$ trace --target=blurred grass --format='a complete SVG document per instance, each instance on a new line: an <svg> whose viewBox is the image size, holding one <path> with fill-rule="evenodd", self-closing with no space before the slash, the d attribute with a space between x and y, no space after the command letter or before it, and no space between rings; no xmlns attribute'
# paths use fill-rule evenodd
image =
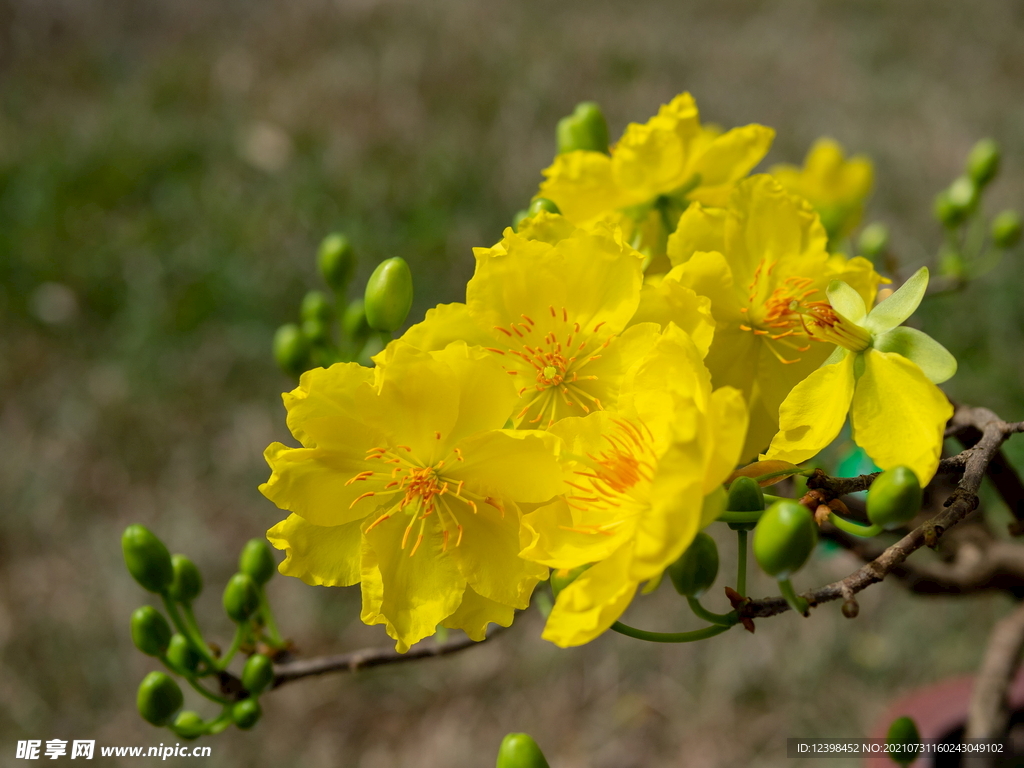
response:
<svg viewBox="0 0 1024 768"><path fill-rule="evenodd" d="M905 268L926 262L941 237L930 218L931 196L957 173L967 148L984 134L1002 142L1005 172L992 191L992 208L1024 205L1024 8L1018 3L901 2L560 3L447 0L439 3L303 0L288 3L180 0L76 4L51 0L5 0L0 3L0 483L4 525L0 554L0 749L10 755L17 738L96 738L106 744L157 744L170 735L146 726L134 712L134 685L152 665L130 646L127 616L145 597L122 571L117 535L128 522L144 522L203 567L209 589L197 610L212 636L227 640L217 595L242 544L281 516L255 489L266 474L260 451L286 434L277 393L289 386L268 357L272 329L293 317L302 292L316 285L312 256L318 239L336 227L349 233L361 254L359 285L379 259L402 254L412 266L418 286L413 318L438 301L458 300L472 268L471 246L491 243L533 190L553 150L552 125L580 99L603 103L615 134L685 88L695 93L706 119L730 125L758 120L780 130L768 162L799 160L812 140L825 133L876 159L879 185L870 215L889 223ZM832 605L805 623L787 615L694 647L659 648L610 636L577 651L560 651L540 642L538 618L526 614L504 638L455 658L296 685L266 699L266 720L255 731L212 738L212 766L487 766L506 731L532 731L560 768L782 765L786 736L862 735L897 692L975 667L988 624L1005 608L1001 598L919 600L885 584L865 595L860 618L848 623ZM961 294L929 300L922 321L962 362L951 395L1024 418L1023 308L1021 250ZM271 585L284 628L311 654L386 642L382 632L359 625L353 590L321 590L280 578ZM668 628L679 603L665 590L632 609L635 623ZM853 564L841 554L799 577L802 585L842 576Z"/></svg>

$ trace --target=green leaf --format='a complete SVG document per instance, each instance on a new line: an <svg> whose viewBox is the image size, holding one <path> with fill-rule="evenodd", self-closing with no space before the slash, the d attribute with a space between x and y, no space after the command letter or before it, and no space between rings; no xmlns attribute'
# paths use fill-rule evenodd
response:
<svg viewBox="0 0 1024 768"><path fill-rule="evenodd" d="M927 267L922 267L897 290L891 295L874 307L867 317L864 326L875 333L883 333L899 326L909 318L920 304L925 294L929 280L929 272Z"/></svg>
<svg viewBox="0 0 1024 768"><path fill-rule="evenodd" d="M928 379L937 385L953 377L957 369L957 360L943 346L926 334L916 329L905 327L897 327L875 337L874 348L882 352L890 352L898 354L917 364Z"/></svg>
<svg viewBox="0 0 1024 768"><path fill-rule="evenodd" d="M866 309L864 301L858 292L847 283L839 280L832 280L827 289L828 299L834 310L854 323L861 324L866 315Z"/></svg>

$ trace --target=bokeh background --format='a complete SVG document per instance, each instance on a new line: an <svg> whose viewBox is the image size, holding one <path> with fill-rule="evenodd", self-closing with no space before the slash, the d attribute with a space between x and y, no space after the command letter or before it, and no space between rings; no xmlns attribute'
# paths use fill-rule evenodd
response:
<svg viewBox="0 0 1024 768"><path fill-rule="evenodd" d="M440 0L117 0L0 0L0 764L11 764L16 739L95 738L101 743L151 746L174 738L145 724L134 711L134 686L154 664L133 649L127 630L129 613L147 598L122 569L118 535L127 523L143 522L199 563L209 585L196 610L210 637L229 639L218 596L244 540L263 533L281 514L255 490L268 473L260 455L267 442L286 437L279 393L292 385L274 366L268 350L275 326L293 319L302 293L318 285L312 257L319 239L336 228L349 233L361 257L358 284L382 258L400 254L412 265L418 289L412 320L436 302L459 300L472 269L471 246L490 244L532 193L554 150L553 126L578 100L598 99L615 135L684 89L695 93L705 119L729 126L758 121L779 129L768 162L799 161L814 138L827 134L876 160L877 189L868 218L887 222L905 268L929 262L942 240L930 213L932 195L954 177L973 141L992 135L1004 148L1004 171L988 196L991 210L1024 203L1024 4L1009 1L647 2ZM210 766L398 767L490 766L502 734L523 729L537 737L555 768L631 768L784 765L786 736L861 736L897 694L976 667L989 624L1008 608L1002 597L916 599L887 583L864 594L860 618L846 621L834 603L805 620L788 614L701 644L665 648L610 635L578 650L561 651L539 640L540 618L529 612L495 642L447 659L299 683L265 698L265 720L249 734L233 730L211 740ZM1024 419L1024 267L1020 250L962 293L927 301L924 326L958 356L962 370L946 389L958 398ZM358 590L321 589L279 577L269 587L284 630L309 655L387 643L383 630L358 623ZM631 608L630 621L653 629L687 626L678 598L664 590ZM804 587L845 575L855 564L845 553L821 557L799 580ZM772 586L754 578L755 595Z"/></svg>

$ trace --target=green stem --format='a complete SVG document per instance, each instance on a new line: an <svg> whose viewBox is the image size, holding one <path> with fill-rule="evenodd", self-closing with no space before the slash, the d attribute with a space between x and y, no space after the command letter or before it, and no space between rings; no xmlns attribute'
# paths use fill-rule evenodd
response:
<svg viewBox="0 0 1024 768"><path fill-rule="evenodd" d="M200 636L197 636L190 626L183 620L174 602L165 595L161 595L164 606L172 621L175 627L182 635L186 637L207 664L213 669L217 669L217 663L212 654Z"/></svg>
<svg viewBox="0 0 1024 768"><path fill-rule="evenodd" d="M182 612L184 617L184 621L193 633L194 640L199 643L200 649L208 658L213 659L214 654L205 641L194 614L192 607L190 603L182 603Z"/></svg>
<svg viewBox="0 0 1024 768"><path fill-rule="evenodd" d="M264 626L268 633L271 644L278 648L284 647L285 643L279 632L277 625L265 593L262 584L259 588L260 603L261 605L260 610Z"/></svg>
<svg viewBox="0 0 1024 768"><path fill-rule="evenodd" d="M697 598L688 596L687 599L689 605L694 614L710 623L726 627L730 627L738 623L738 617L735 611L725 614L720 614L712 612L703 607Z"/></svg>
<svg viewBox="0 0 1024 768"><path fill-rule="evenodd" d="M209 691L202 686L194 678L188 677L186 679L192 688L208 699L217 703L226 705L230 703L228 700Z"/></svg>
<svg viewBox="0 0 1024 768"><path fill-rule="evenodd" d="M225 655L220 660L219 669L223 670L227 668L234 656L237 652L247 632L246 624L240 624L236 626L236 630L231 644Z"/></svg>
<svg viewBox="0 0 1024 768"><path fill-rule="evenodd" d="M614 631L634 638L651 642L664 643L683 643L697 641L709 638L727 631L730 627L718 625L689 632L671 633L651 632L634 628L617 621L609 627Z"/></svg>
<svg viewBox="0 0 1024 768"><path fill-rule="evenodd" d="M809 604L807 600L797 595L789 579L779 579L778 584L782 595L791 608L798 613L804 616L808 615Z"/></svg>
<svg viewBox="0 0 1024 768"><path fill-rule="evenodd" d="M741 597L746 597L747 555L748 531L743 529L737 530L737 567L736 590Z"/></svg>
<svg viewBox="0 0 1024 768"><path fill-rule="evenodd" d="M866 538L876 536L884 530L880 525L873 525L867 526L848 521L833 512L829 514L829 520L834 526L847 533L856 536Z"/></svg>
<svg viewBox="0 0 1024 768"><path fill-rule="evenodd" d="M230 701L225 703L225 708L217 718L209 722L206 727L206 732L211 735L220 733L232 724Z"/></svg>

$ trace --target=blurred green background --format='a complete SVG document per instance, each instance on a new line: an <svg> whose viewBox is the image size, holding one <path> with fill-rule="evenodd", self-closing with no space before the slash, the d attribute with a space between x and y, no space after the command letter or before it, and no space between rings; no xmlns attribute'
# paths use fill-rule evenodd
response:
<svg viewBox="0 0 1024 768"><path fill-rule="evenodd" d="M318 285L312 257L319 239L335 228L348 232L361 255L359 283L382 258L401 254L412 265L418 291L412 321L435 302L459 300L472 269L471 246L491 244L533 191L554 150L553 125L581 99L603 104L614 136L684 89L695 93L705 119L728 126L762 121L780 132L767 162L799 161L814 138L827 134L876 160L877 189L868 217L888 223L904 267L928 263L942 237L931 216L931 196L955 176L972 142L990 135L1004 147L1004 171L988 196L991 209L1024 205L1024 4L928 0L820 2L522 2L377 0L132 0L0 0L0 763L9 764L16 739L96 738L101 744L153 745L174 740L136 715L133 689L153 664L130 645L127 617L146 597L123 570L117 537L126 524L141 521L198 562L209 585L196 610L210 637L229 640L218 597L242 544L282 517L255 489L267 474L261 449L286 435L279 393L292 384L274 368L268 349L275 326L293 319L302 293ZM845 621L834 603L805 621L788 614L695 646L660 647L609 635L582 649L561 651L539 640L540 618L528 613L496 642L448 659L296 684L265 698L265 720L253 731L212 738L209 765L371 768L491 765L502 734L523 729L537 737L555 768L784 765L786 736L861 736L900 692L976 667L988 625L1008 607L1002 597L920 599L887 584L865 593L859 619ZM1024 419L1024 270L1020 251L962 293L928 301L923 325L958 356L962 370L946 387L952 396ZM269 586L283 629L307 655L387 643L383 630L358 622L358 591L314 588L279 577ZM684 623L678 599L665 590L634 605L628 619L644 627L669 629ZM856 563L841 553L799 575L798 588L844 576ZM773 589L755 577L755 595Z"/></svg>

